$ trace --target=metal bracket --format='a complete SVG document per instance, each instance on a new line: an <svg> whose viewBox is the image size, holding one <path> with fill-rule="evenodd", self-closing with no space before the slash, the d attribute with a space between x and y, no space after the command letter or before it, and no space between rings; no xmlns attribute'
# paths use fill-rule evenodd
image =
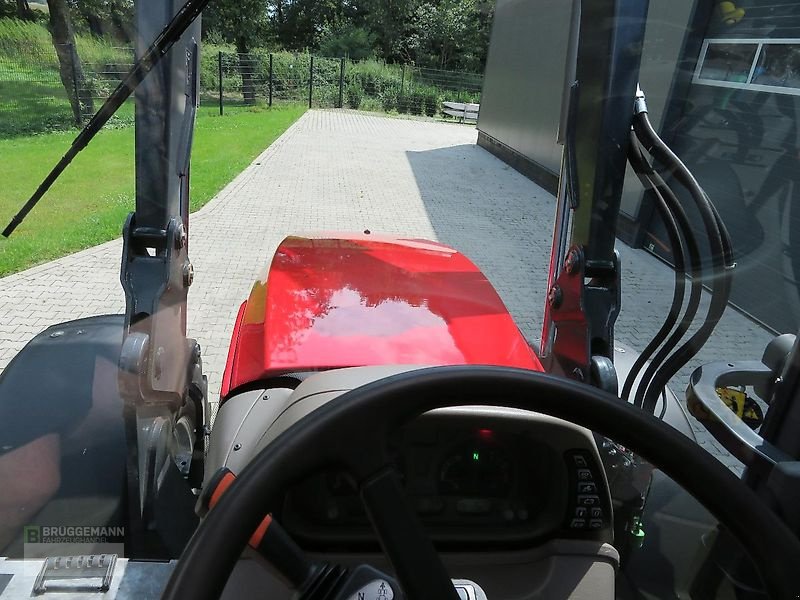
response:
<svg viewBox="0 0 800 600"><path fill-rule="evenodd" d="M192 281L184 275L192 270L188 257L185 229L179 216L171 218L166 231L154 231L148 228L136 228L134 212L127 219L123 232L123 249L121 281L126 297L126 322L129 326L123 345L120 360L120 390L126 400L135 403L165 403L176 408L182 401L186 388L187 367L189 355L186 343L186 303L188 287Z"/></svg>
<svg viewBox="0 0 800 600"><path fill-rule="evenodd" d="M587 270L581 246L573 246L567 254L563 269L548 295L555 332L552 354L558 359L559 367L564 374L577 380L590 382L609 391L616 390L616 376L611 359L613 351L613 329L620 308L619 261L617 253L610 268Z"/></svg>

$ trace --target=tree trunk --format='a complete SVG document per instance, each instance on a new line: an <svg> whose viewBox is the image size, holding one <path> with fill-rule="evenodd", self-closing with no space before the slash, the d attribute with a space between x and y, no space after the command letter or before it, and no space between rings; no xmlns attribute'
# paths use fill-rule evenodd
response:
<svg viewBox="0 0 800 600"><path fill-rule="evenodd" d="M66 0L48 0L52 41L59 61L60 78L69 99L76 125L81 126L85 116L91 115L94 111L92 98L85 81L83 71L75 45L74 32L69 11Z"/></svg>
<svg viewBox="0 0 800 600"><path fill-rule="evenodd" d="M22 20L33 20L34 16L32 9L31 9L27 0L16 0L17 13L17 17Z"/></svg>
<svg viewBox="0 0 800 600"><path fill-rule="evenodd" d="M113 27L113 35L120 40L126 42L130 42L133 38L130 27L130 21L124 14L119 11L117 3L112 2L110 8L110 13L111 23Z"/></svg>
<svg viewBox="0 0 800 600"><path fill-rule="evenodd" d="M98 37L103 37L104 29L102 20L95 14L90 13L85 15L85 18L89 28L91 35Z"/></svg>
<svg viewBox="0 0 800 600"><path fill-rule="evenodd" d="M256 93L253 75L253 59L249 53L249 48L244 38L240 37L236 39L236 46L239 57L240 71L242 79L242 92L244 104L249 105L254 105L256 100Z"/></svg>

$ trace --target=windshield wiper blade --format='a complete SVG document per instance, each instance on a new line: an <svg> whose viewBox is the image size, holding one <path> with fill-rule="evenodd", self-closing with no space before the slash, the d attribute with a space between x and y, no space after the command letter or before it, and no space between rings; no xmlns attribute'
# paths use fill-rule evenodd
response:
<svg viewBox="0 0 800 600"><path fill-rule="evenodd" d="M30 198L11 220L1 234L7 239L38 202L80 151L82 151L144 79L149 72L154 68L202 11L210 0L188 0L146 50L72 143L69 149L45 178Z"/></svg>

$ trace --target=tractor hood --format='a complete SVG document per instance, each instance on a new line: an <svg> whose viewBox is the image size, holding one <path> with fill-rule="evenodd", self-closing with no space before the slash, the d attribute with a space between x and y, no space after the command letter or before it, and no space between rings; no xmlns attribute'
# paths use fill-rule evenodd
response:
<svg viewBox="0 0 800 600"><path fill-rule="evenodd" d="M288 237L278 247L266 277L256 282L247 301L240 308L223 379L222 397L238 387L290 372L357 366L400 364L448 365L463 364L486 364L542 370L541 365L489 281L469 259L452 248L429 241L378 236L321 234Z"/></svg>

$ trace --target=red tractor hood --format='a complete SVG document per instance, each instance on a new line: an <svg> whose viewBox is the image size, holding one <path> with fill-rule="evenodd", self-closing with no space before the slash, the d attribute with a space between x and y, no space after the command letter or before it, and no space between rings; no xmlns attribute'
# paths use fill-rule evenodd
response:
<svg viewBox="0 0 800 600"><path fill-rule="evenodd" d="M286 237L277 250L266 278L256 282L247 301L240 308L223 379L222 398L238 387L288 372L384 364L486 364L542 370L541 364L513 321L504 304L486 277L468 258L447 246L423 240L389 238L373 235L318 235Z"/></svg>

